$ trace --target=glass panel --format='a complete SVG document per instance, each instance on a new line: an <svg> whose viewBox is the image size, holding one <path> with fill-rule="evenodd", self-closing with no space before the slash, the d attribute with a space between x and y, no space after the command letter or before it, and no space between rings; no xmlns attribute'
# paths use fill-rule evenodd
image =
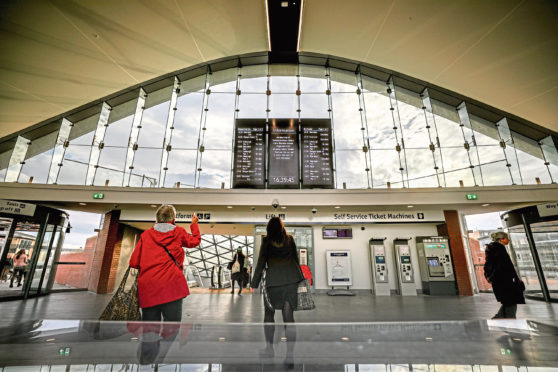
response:
<svg viewBox="0 0 558 372"><path fill-rule="evenodd" d="M221 188L221 184L224 183L224 188L230 188L231 161L232 151L228 150L223 151L213 150L207 150L203 153L202 166L203 171L200 173L199 182L199 186L203 188Z"/></svg>
<svg viewBox="0 0 558 372"><path fill-rule="evenodd" d="M5 178L5 182L16 182L18 179L22 165L31 142L27 139L23 137L18 136L16 143L10 158L8 167Z"/></svg>
<svg viewBox="0 0 558 372"><path fill-rule="evenodd" d="M194 188L194 177L196 162L197 151L193 150L177 150L173 149L169 154L168 168L164 182L164 187L170 188L178 186L177 182L180 182L180 187L190 188Z"/></svg>
<svg viewBox="0 0 558 372"><path fill-rule="evenodd" d="M92 145L96 128L97 126L101 108L99 105L97 114L91 116L78 122L74 123L70 132L69 138L70 144L75 145Z"/></svg>
<svg viewBox="0 0 558 372"><path fill-rule="evenodd" d="M427 125L424 113L420 107L422 107L422 102L420 96L417 94L402 88L396 88L397 108L399 113L405 147L406 148L428 148L431 142L428 131L426 127Z"/></svg>
<svg viewBox="0 0 558 372"><path fill-rule="evenodd" d="M355 73L347 71L334 69L330 69L331 92L349 92L356 93L357 87L357 77Z"/></svg>
<svg viewBox="0 0 558 372"><path fill-rule="evenodd" d="M211 93L209 97L208 109L205 126L206 130L203 140L203 144L206 149L217 149L221 150L226 149L232 152L232 141L234 129L234 116L235 94L218 93L216 94Z"/></svg>
<svg viewBox="0 0 558 372"><path fill-rule="evenodd" d="M200 123L204 94L200 93L192 93L179 96L177 102L177 111L175 115L174 128L172 135L171 142L173 149L196 149L198 144L198 138L200 130Z"/></svg>
<svg viewBox="0 0 558 372"><path fill-rule="evenodd" d="M358 149L362 152L363 143L361 119L359 109L359 102L358 95L353 93L339 93L332 94L333 120L335 135L335 147L336 151L350 149L354 150Z"/></svg>
<svg viewBox="0 0 558 372"><path fill-rule="evenodd" d="M15 145L17 139L13 139L2 143L3 147L3 152L0 152L0 182L4 182L5 181L5 177L13 149Z"/></svg>
<svg viewBox="0 0 558 372"><path fill-rule="evenodd" d="M463 181L464 186L474 186L475 182L470 166L468 155L466 149L462 148L441 148L443 161L445 176L446 187L459 187L460 185L459 180Z"/></svg>
<svg viewBox="0 0 558 372"><path fill-rule="evenodd" d="M104 142L105 146L127 147L129 140L134 116L137 103L137 99L136 99L114 107L111 112L108 123L108 126L105 133Z"/></svg>
<svg viewBox="0 0 558 372"><path fill-rule="evenodd" d="M62 164L63 159L66 149L65 144L68 140L72 128L72 124L66 118L62 119L60 130L57 137L53 155L49 169L48 180L46 181L50 184L56 183L60 168L59 164Z"/></svg>
<svg viewBox="0 0 558 372"><path fill-rule="evenodd" d="M475 140L477 145L495 145L499 143L499 137L498 130L494 123L488 121L478 117L474 115L469 115L469 119L474 133Z"/></svg>
<svg viewBox="0 0 558 372"><path fill-rule="evenodd" d="M61 227L59 225L56 230L56 231L49 255L44 279L43 278L42 291L43 293L47 293L51 291L56 273L56 270L58 266L56 263L59 257L59 244L63 241L64 237L64 233Z"/></svg>
<svg viewBox="0 0 558 372"><path fill-rule="evenodd" d="M558 299L558 220L554 221L542 222L531 225L536 248L538 253L545 279L551 298Z"/></svg>
<svg viewBox="0 0 558 372"><path fill-rule="evenodd" d="M519 169L519 166L515 149L514 139L508 126L507 120L508 119L504 118L498 122L498 128L501 139L507 145L503 148L506 155L507 162L507 166L511 175L513 180L513 184L522 184L522 181Z"/></svg>
<svg viewBox="0 0 558 372"><path fill-rule="evenodd" d="M396 136L395 135L392 113L390 109L389 97L384 94L378 93L365 93L364 98L369 137L368 138L371 149L385 149L394 150L397 144Z"/></svg>
<svg viewBox="0 0 558 372"><path fill-rule="evenodd" d="M280 94L272 94L269 98L269 107L270 111L269 116L271 118L296 118L299 116L297 111L299 106L298 97L294 93L290 94Z"/></svg>
<svg viewBox="0 0 558 372"><path fill-rule="evenodd" d="M267 89L268 80L267 76L268 72L268 65L256 65L254 66L250 66L242 67L240 72L242 76L239 84L239 88L243 93L265 93Z"/></svg>
<svg viewBox="0 0 558 372"><path fill-rule="evenodd" d="M478 146L478 151L480 159L483 181L484 186L506 185L511 185L512 181L508 170L507 171L506 162L502 148L498 145L494 146Z"/></svg>
<svg viewBox="0 0 558 372"><path fill-rule="evenodd" d="M124 168L126 160L127 148L125 147L120 148L118 147L105 147L101 152L99 160L99 164L95 174L94 185L98 186L123 186ZM108 185L106 183L108 180Z"/></svg>
<svg viewBox="0 0 558 372"><path fill-rule="evenodd" d="M66 150L58 178L57 183L58 184L84 185L88 167L89 165L91 146L75 145L70 145Z"/></svg>
<svg viewBox="0 0 558 372"><path fill-rule="evenodd" d="M162 149L149 149L141 148L137 150L135 155L133 173L134 177L131 177L130 184L131 187L158 187L159 170L161 161L162 153Z"/></svg>
<svg viewBox="0 0 558 372"><path fill-rule="evenodd" d="M92 185L94 180L95 172L99 157L101 149L100 146L104 141L105 134L110 113L110 106L105 102L102 106L101 114L100 114L97 126L93 140L89 162L89 165L86 177L86 185Z"/></svg>
<svg viewBox="0 0 558 372"><path fill-rule="evenodd" d="M541 148L544 154L545 158L548 163L549 172L551 173L553 181L558 183L558 150L556 147L556 145L551 136L549 136L541 140Z"/></svg>
<svg viewBox="0 0 558 372"><path fill-rule="evenodd" d="M534 261L531 253L525 231L521 225L510 229L510 238L511 242L509 250L517 265L519 275L526 287L526 294L537 294L542 295L542 291L535 267Z"/></svg>
<svg viewBox="0 0 558 372"><path fill-rule="evenodd" d="M436 175L436 171L434 168L434 164L432 152L428 149L406 149L405 151L407 163L407 171L409 182L409 187L439 187ZM434 178L428 177L426 176L434 176Z"/></svg>
<svg viewBox="0 0 558 372"><path fill-rule="evenodd" d="M28 278L28 264L32 256L39 229L39 225L31 222L24 221L17 223L12 240L10 244L6 258L11 260L12 264L4 274L8 281L0 283L1 292L0 296L5 297L21 295L25 282ZM6 230L6 235L9 230L9 225ZM18 257L17 255L21 250L21 253Z"/></svg>
<svg viewBox="0 0 558 372"><path fill-rule="evenodd" d="M327 89L326 71L324 67L320 66L303 65L299 65L299 72L300 76L299 79L300 89L303 94L308 93L324 93Z"/></svg>
<svg viewBox="0 0 558 372"><path fill-rule="evenodd" d="M365 155L362 150L354 151L350 151L336 150L336 160L337 188L343 188L343 183L346 183L346 187L351 189L362 188L368 188L368 179L366 169Z"/></svg>
<svg viewBox="0 0 558 372"><path fill-rule="evenodd" d="M148 94L145 104L145 108L142 120L137 143L141 149L141 147L158 148L162 148L163 146L166 125L169 112L170 102L173 85Z"/></svg>
<svg viewBox="0 0 558 372"><path fill-rule="evenodd" d="M43 273L47 267L48 260L50 257L49 253L50 253L49 249L52 237L54 233L54 225L47 225L43 240L41 244L38 252L34 253L38 255L36 267L33 275L29 293L38 293L41 288L39 287ZM34 260L33 256L31 260ZM42 282L45 284L48 282Z"/></svg>
<svg viewBox="0 0 558 372"><path fill-rule="evenodd" d="M143 113L145 103L147 95L143 89L140 89L136 109L133 120L131 129L126 158L125 170L124 178L124 182L123 186L129 186L132 174L134 158L137 145L137 139L141 128L141 124Z"/></svg>
<svg viewBox="0 0 558 372"><path fill-rule="evenodd" d="M54 151L54 148L52 148L40 154L34 156L29 159L25 160L25 164L23 166L18 179L18 182L26 183L29 182L44 184L47 183L49 169Z"/></svg>
<svg viewBox="0 0 558 372"><path fill-rule="evenodd" d="M300 107L301 111L300 116L302 118L329 118L329 111L328 96L323 93L307 94L300 94Z"/></svg>
<svg viewBox="0 0 558 372"><path fill-rule="evenodd" d="M543 162L545 162L541 148L536 141L513 132L514 142L515 146L523 183L524 184L537 184L537 177L540 183L547 184L552 183L548 169Z"/></svg>
<svg viewBox="0 0 558 372"><path fill-rule="evenodd" d="M267 109L267 95L263 94L244 94L244 93L239 96L239 100L238 107L239 111L237 117L240 118L266 118L267 116L266 107Z"/></svg>
<svg viewBox="0 0 558 372"><path fill-rule="evenodd" d="M297 72L297 67L292 65L270 65L270 77L269 84L272 94L279 93L289 93L294 94L298 88L298 80L296 76Z"/></svg>
<svg viewBox="0 0 558 372"><path fill-rule="evenodd" d="M238 68L232 68L230 69L222 70L214 72L208 75L209 84L209 88L212 93L219 92L236 92L236 81L238 72Z"/></svg>
<svg viewBox="0 0 558 372"><path fill-rule="evenodd" d="M400 169L399 156L395 150L372 150L371 153L373 188L387 188L387 182L390 182L390 187L397 188L403 187L403 182Z"/></svg>
<svg viewBox="0 0 558 372"><path fill-rule="evenodd" d="M460 147L465 150L463 146L464 142L463 134L458 122L451 121L441 116L435 115L436 130L440 143L440 147L452 147L450 146ZM436 105L441 106L439 103Z"/></svg>

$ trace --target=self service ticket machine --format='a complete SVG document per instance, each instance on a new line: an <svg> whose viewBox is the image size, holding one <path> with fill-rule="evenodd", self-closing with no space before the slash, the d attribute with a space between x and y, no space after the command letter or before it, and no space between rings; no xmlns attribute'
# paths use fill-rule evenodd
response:
<svg viewBox="0 0 558 372"><path fill-rule="evenodd" d="M369 247L371 268L374 293L377 296L389 296L391 293L388 278L388 271L386 259L386 249L384 244L385 238L372 238L369 242Z"/></svg>
<svg viewBox="0 0 558 372"><path fill-rule="evenodd" d="M398 280L399 294L405 296L416 296L417 294L414 276L414 272L411 257L411 251L408 239L394 239L394 255L396 262L397 278Z"/></svg>
<svg viewBox="0 0 558 372"><path fill-rule="evenodd" d="M448 238L439 236L437 237L416 237L417 246L417 250L419 258L419 265L423 289L424 293L432 295L457 295L456 284Z"/></svg>

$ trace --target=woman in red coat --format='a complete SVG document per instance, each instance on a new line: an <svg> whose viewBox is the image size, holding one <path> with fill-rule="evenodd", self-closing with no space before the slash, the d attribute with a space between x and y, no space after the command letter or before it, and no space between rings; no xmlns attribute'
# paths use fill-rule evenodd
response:
<svg viewBox="0 0 558 372"><path fill-rule="evenodd" d="M183 247L193 248L199 245L201 238L198 225L198 218L194 213L190 228L192 235L188 234L184 228L174 225L176 213L175 208L171 205L162 205L156 212L156 224L150 229L143 232L133 252L128 266L139 269L138 284L138 294L140 306L142 310L142 321L160 321L161 317L166 321L181 321L182 313L182 299L190 294L183 270L183 264L185 255Z"/></svg>

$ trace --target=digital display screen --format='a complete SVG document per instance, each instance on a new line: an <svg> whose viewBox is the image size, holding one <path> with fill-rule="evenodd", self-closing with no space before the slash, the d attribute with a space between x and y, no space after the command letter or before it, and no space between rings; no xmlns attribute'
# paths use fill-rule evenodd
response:
<svg viewBox="0 0 558 372"><path fill-rule="evenodd" d="M411 259L410 256L401 256L401 263L411 263Z"/></svg>
<svg viewBox="0 0 558 372"><path fill-rule="evenodd" d="M439 243L441 244L425 244L425 248L444 249L446 248L446 244Z"/></svg>
<svg viewBox="0 0 558 372"><path fill-rule="evenodd" d="M434 267L439 266L439 262L437 258L433 259L429 258L428 261L429 266L433 266Z"/></svg>
<svg viewBox="0 0 558 372"><path fill-rule="evenodd" d="M350 228L323 228L322 231L322 236L324 239L343 238L348 238L348 239L352 238L352 229Z"/></svg>
<svg viewBox="0 0 558 372"><path fill-rule="evenodd" d="M323 238L337 238L337 229L328 229L324 228L322 231L322 234Z"/></svg>
<svg viewBox="0 0 558 372"><path fill-rule="evenodd" d="M385 262L385 256L376 256L375 258L375 262L378 264L384 264Z"/></svg>
<svg viewBox="0 0 558 372"><path fill-rule="evenodd" d="M331 119L302 119L301 128L301 141L302 153L301 151L302 160L301 164L302 168L302 186L305 188L334 188L333 171L332 152Z"/></svg>
<svg viewBox="0 0 558 372"><path fill-rule="evenodd" d="M299 153L298 130L298 122L294 119L272 119L269 124L269 155L268 188L299 188Z"/></svg>
<svg viewBox="0 0 558 372"><path fill-rule="evenodd" d="M265 136L266 124L265 119L259 119L255 120L247 119L237 119L235 123L235 136L233 178L233 188L265 188L265 153L266 141Z"/></svg>

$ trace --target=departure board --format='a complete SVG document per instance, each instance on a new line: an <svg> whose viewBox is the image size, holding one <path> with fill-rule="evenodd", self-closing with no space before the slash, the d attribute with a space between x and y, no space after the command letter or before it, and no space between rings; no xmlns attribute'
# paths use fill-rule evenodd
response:
<svg viewBox="0 0 558 372"><path fill-rule="evenodd" d="M299 188L299 154L298 131L298 123L296 119L271 119L269 123L269 156L268 183L268 188Z"/></svg>
<svg viewBox="0 0 558 372"><path fill-rule="evenodd" d="M265 136L266 124L265 119L257 119L253 120L247 119L237 119L235 125L234 167L233 168L233 188L265 188L265 146L266 140Z"/></svg>
<svg viewBox="0 0 558 372"><path fill-rule="evenodd" d="M330 119L303 119L301 128L302 154L302 186L306 188L334 188L333 175L331 124Z"/></svg>

